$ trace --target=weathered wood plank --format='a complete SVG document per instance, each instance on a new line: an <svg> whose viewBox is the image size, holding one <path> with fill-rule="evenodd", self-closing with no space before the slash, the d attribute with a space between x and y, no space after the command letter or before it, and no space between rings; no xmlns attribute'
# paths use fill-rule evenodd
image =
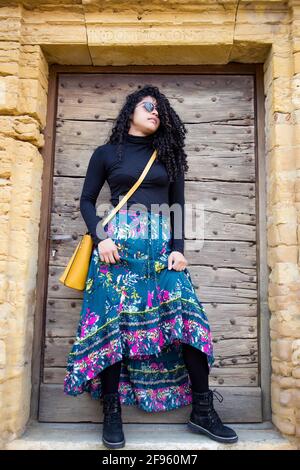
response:
<svg viewBox="0 0 300 470"><path fill-rule="evenodd" d="M229 214L233 219L235 215L244 214L251 216L255 216L255 193L253 183L245 182L240 183L223 181L185 181L185 201L188 209L191 210L188 206L195 207L201 203L201 207L208 212L218 212L224 214ZM68 213L79 209L79 200L82 190L83 182L83 178L54 177L53 200L54 207L56 212L68 209ZM110 190L107 182L105 182L103 187L99 194L96 207L99 205L100 215L107 207L102 208L101 203L109 203L110 197ZM189 213L187 210L187 217Z"/></svg>
<svg viewBox="0 0 300 470"><path fill-rule="evenodd" d="M257 360L257 339L243 339L242 341L238 341L235 339L221 339L216 343L214 345L214 350L216 361L225 361L223 360L231 361L231 364L236 364L251 363ZM46 338L44 347L45 351L44 358L44 367L66 367L66 359L72 344L74 342L74 338L60 338L56 337L54 338ZM220 365L230 365L228 363Z"/></svg>
<svg viewBox="0 0 300 470"><path fill-rule="evenodd" d="M211 326L214 338L238 338L254 338L257 334L257 327L256 304L203 304ZM82 304L82 300L68 300L59 298L57 299L48 299L47 304L46 327L45 333L47 337L71 337L75 334L80 315Z"/></svg>
<svg viewBox="0 0 300 470"><path fill-rule="evenodd" d="M248 269L220 268L216 269L206 266L201 267L193 265L189 267L189 270L194 287L200 301L207 302L249 303L253 299L257 299L256 278L256 271L253 269ZM63 272L64 267L51 266L49 270L48 296L52 298L64 298L69 299L82 298L82 292L66 287L59 282L59 278Z"/></svg>
<svg viewBox="0 0 300 470"><path fill-rule="evenodd" d="M258 386L258 368L257 364L250 364L249 366L237 367L223 367L219 368L213 367L209 375L209 386L211 387L220 385L225 386L235 386L239 387L244 386ZM54 367L50 368L46 367L44 370L44 375L43 379L44 383L59 384L63 383L66 373L66 369L63 367Z"/></svg>
<svg viewBox="0 0 300 470"><path fill-rule="evenodd" d="M239 339L248 338L257 338L257 319L254 317L239 317L235 316L234 318L220 320L222 319L218 319L216 323L211 323L211 328L213 336L215 340L222 339L228 339L235 338ZM53 329L53 321L56 321L51 317L47 323L46 333L47 337L67 337L71 336L75 334L75 330L68 325L64 328L60 328L60 323L58 320L55 326L59 329ZM60 334L54 334L58 332ZM73 325L73 322L70 324Z"/></svg>
<svg viewBox="0 0 300 470"><path fill-rule="evenodd" d="M243 268L252 268L256 266L256 244L253 242L247 242L232 240L205 240L199 250L194 248L194 240L185 240L185 256L188 262L188 266L195 265L213 265L219 267L231 267L236 269ZM66 266L76 247L79 240L79 235L77 239L65 242L50 241L50 251L51 255L49 262L51 266ZM72 231L70 226L72 221L70 220L69 228L65 225L58 228L58 224L55 225L55 231L52 230L52 234L56 235L84 233L85 226L79 227L79 223L73 225L74 230ZM56 250L55 256L52 256L52 250Z"/></svg>
<svg viewBox="0 0 300 470"><path fill-rule="evenodd" d="M246 132L248 137L245 137L245 128L254 126L254 120L249 120L246 124L245 120L237 118L236 120L225 119L224 121L216 119L212 122L194 123L185 123L187 131L185 142L185 149L190 155L197 154L201 156L207 155L209 151L215 150L222 156L228 155L232 158L248 154L249 157L253 155L255 141L252 133ZM79 120L67 120L58 118L56 122L56 132L57 136L55 144L55 155L60 161L60 157L64 155L71 156L70 150L74 149L76 154L86 152L86 159L90 155L97 146L107 143L114 123L108 119L83 121ZM205 140L209 134L217 137L209 140ZM198 137L203 133L200 140ZM63 155L58 155L61 151ZM69 152L67 146L70 146Z"/></svg>
<svg viewBox="0 0 300 470"><path fill-rule="evenodd" d="M211 122L207 120L200 123L185 123L187 131L185 142L185 149L189 155L198 155L202 157L211 153L216 153L222 157L227 156L233 158L244 155L253 156L255 140L253 134L254 120L246 120L237 118L234 120L227 119L223 120L216 118ZM65 154L67 156L73 155L72 149L74 149L76 157L81 156L81 152L85 152L85 158L77 161L77 163L85 161L87 163L88 159L88 155L92 153L95 148L107 142L109 136L113 126L112 121L105 118L100 121L96 120L83 121L77 119L71 120L57 119L56 126L55 156L56 158L55 165L63 159Z"/></svg>
<svg viewBox="0 0 300 470"><path fill-rule="evenodd" d="M185 150L188 157L189 169L185 176L187 180L199 180L248 181L255 182L255 152L253 139L245 142L245 121L235 121L233 122L220 123L186 124L188 131L185 144ZM106 143L112 126L112 122L72 121L62 121L57 123L57 132L55 148L55 159L54 176L69 176L84 177L89 160L95 148ZM202 137L213 133L211 140L203 141ZM201 139L199 142L199 135L201 135Z"/></svg>
<svg viewBox="0 0 300 470"><path fill-rule="evenodd" d="M185 244L186 252L193 251L192 256L196 255L196 250L199 250L201 262L202 260L202 250L208 241L213 241L248 242L248 246L254 246L256 238L256 228L251 219L255 217L239 214L235 218L229 215L216 213L208 213L204 212L204 224L200 221L204 230L200 229L199 235L193 237L193 239L189 238L188 228L185 234ZM66 257L62 265L66 264L74 250L80 238L87 230L86 226L78 209L76 212L68 212L64 209L60 212L52 213L51 229L50 235L69 235L74 238L74 241L59 242L53 241L51 245L51 249L58 249L61 247L64 254L59 254ZM234 249L229 255L234 257ZM251 265L255 266L253 259ZM238 249L242 246L238 244ZM51 264L52 258L49 259ZM196 264L201 264L197 261ZM236 251L239 253L240 249ZM101 215L99 210L98 214Z"/></svg>
<svg viewBox="0 0 300 470"><path fill-rule="evenodd" d="M156 74L140 74L134 77L130 74L80 74L80 77L69 75L60 77L59 94L57 116L66 119L77 119L80 115L80 120L93 119L115 119L124 102L125 96L141 85L148 83L160 87L169 100L171 105L179 115L184 122L198 122L219 120L223 121L227 119L237 118L251 119L254 114L253 89L253 77L242 77L231 75L230 77L219 75L202 75L201 78L190 75L181 74L174 76L167 76L163 77ZM180 82L180 87L176 84Z"/></svg>
<svg viewBox="0 0 300 470"><path fill-rule="evenodd" d="M202 303L212 328L214 329L214 336L222 336L225 325L231 328L231 333L234 337L238 334L244 334L248 338L256 336L257 308L255 301L253 304L208 304ZM49 298L47 302L46 331L46 336L73 336L75 332L80 315L82 304L82 299L73 300ZM235 333L237 326L239 329L238 333Z"/></svg>
<svg viewBox="0 0 300 470"><path fill-rule="evenodd" d="M39 420L49 422L103 422L102 404L102 400L94 400L86 393L76 397L70 396L64 394L62 384L58 385L52 384L41 384L40 403L40 413ZM215 408L224 422L257 422L262 421L261 410L261 389L258 387L216 387L216 389L223 397L223 401L221 404L216 398L214 401ZM182 423L187 422L191 411L191 405L165 412L149 413L134 406L128 406L122 405L122 419L124 423L145 423L149 422L156 423Z"/></svg>

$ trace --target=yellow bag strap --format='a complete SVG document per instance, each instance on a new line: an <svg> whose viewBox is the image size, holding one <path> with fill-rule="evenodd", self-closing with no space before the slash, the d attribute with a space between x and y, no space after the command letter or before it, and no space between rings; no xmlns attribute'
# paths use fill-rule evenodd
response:
<svg viewBox="0 0 300 470"><path fill-rule="evenodd" d="M154 161L157 155L157 150L154 150L154 151L146 165L142 173L137 181L122 199L118 204L119 205L115 206L111 213L106 217L102 223L102 226L105 226L107 223L114 215L124 204L139 186L145 177Z"/></svg>

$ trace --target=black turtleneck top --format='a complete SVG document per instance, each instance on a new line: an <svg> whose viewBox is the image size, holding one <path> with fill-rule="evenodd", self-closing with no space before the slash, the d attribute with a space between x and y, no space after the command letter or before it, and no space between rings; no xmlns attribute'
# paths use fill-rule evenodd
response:
<svg viewBox="0 0 300 470"><path fill-rule="evenodd" d="M116 155L117 144L105 144L98 147L94 150L89 162L80 199L80 211L95 244L96 245L107 237L99 238L96 232L97 225L103 217L96 215L96 201L106 179L111 191L110 203L115 207L119 202L119 196L124 196L138 179L154 150L153 144L153 135L143 136L138 136L127 134L124 144L124 152L119 162ZM133 204L142 204L151 210L151 204L161 204L165 203L170 206L174 203L180 204L182 217L178 219L182 229L176 231L176 237L174 237L174 215L171 209L170 214L170 219L172 234L171 247L172 251L179 251L184 254L184 174L179 175L174 182L170 182L165 165L156 158L143 181L123 207L128 208ZM105 224L104 231L108 230Z"/></svg>

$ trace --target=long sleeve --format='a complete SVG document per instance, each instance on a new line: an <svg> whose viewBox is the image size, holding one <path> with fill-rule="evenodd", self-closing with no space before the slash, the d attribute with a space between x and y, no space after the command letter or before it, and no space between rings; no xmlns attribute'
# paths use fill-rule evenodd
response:
<svg viewBox="0 0 300 470"><path fill-rule="evenodd" d="M104 155L101 147L97 147L90 158L84 182L80 199L80 211L83 218L95 244L97 245L100 241L105 239L106 237L99 238L96 232L97 224L103 217L98 216L96 213L96 201L106 179L106 169Z"/></svg>
<svg viewBox="0 0 300 470"><path fill-rule="evenodd" d="M174 182L171 182L169 186L169 203L170 207L175 203L180 204L181 208L181 214L179 213L178 218L175 217L175 223L174 222L174 214L172 210L170 212L170 219L172 231L172 251L178 251L184 254L184 239L185 233L184 234L185 213L185 206L184 208L185 200L184 190L185 188L185 178L184 173L181 173ZM175 235L175 224L178 226L177 232ZM180 231L180 226L181 228L181 234Z"/></svg>

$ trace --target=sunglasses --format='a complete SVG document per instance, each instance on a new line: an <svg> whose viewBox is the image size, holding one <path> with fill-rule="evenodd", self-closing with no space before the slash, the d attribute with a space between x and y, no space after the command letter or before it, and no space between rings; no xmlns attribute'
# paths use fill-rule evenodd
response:
<svg viewBox="0 0 300 470"><path fill-rule="evenodd" d="M143 105L144 109L145 109L149 112L152 112L155 108L158 112L158 107L151 102L146 101L146 102L139 103L136 107L140 105Z"/></svg>

